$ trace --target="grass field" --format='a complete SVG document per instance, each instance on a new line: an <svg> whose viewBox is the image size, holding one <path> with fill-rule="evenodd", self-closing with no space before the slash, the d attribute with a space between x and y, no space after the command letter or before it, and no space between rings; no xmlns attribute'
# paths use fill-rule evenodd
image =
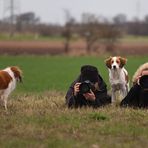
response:
<svg viewBox="0 0 148 148"><path fill-rule="evenodd" d="M121 109L117 106L108 106L94 110L91 108L74 109L70 110L66 108L64 98L66 91L71 83L77 76L82 65L87 64L91 64L98 67L100 73L108 85L108 72L104 62L105 57L70 57L30 56L0 56L1 61L0 64L1 69L10 65L17 65L22 68L24 75L24 82L18 85L16 90L11 95L8 102L8 111L5 111L1 106L0 111L0 147L24 148L33 147L42 148L46 147L57 148L127 148L142 148L148 146L148 110ZM142 64L147 61L147 56L139 57L132 57L128 57L128 63L126 68L129 72L131 78L136 69Z"/></svg>
<svg viewBox="0 0 148 148"><path fill-rule="evenodd" d="M10 35L6 33L0 33L0 41L11 41L9 40L13 41L11 40L16 41L64 41L64 38L61 36L45 36L34 34L17 34L17 33L13 35L15 36L11 37L10 36ZM148 41L148 36L136 36L130 35L126 35L124 36L120 39L119 40L119 41L124 43L125 41L125 43L130 42L141 42L143 43ZM79 40L81 40L81 38L73 38L72 41Z"/></svg>
<svg viewBox="0 0 148 148"><path fill-rule="evenodd" d="M9 34L0 34L0 41L11 41L9 40L13 41L11 40L16 41L63 41L64 39L62 37L58 36L50 36L52 37L48 36L39 36L35 34L14 34L13 38L12 36L11 38Z"/></svg>
<svg viewBox="0 0 148 148"><path fill-rule="evenodd" d="M0 56L0 68L2 69L10 65L17 65L21 67L23 71L23 84L18 85L17 91L20 92L40 92L44 91L53 90L66 91L69 86L73 80L77 77L80 72L80 67L85 64L91 64L97 67L100 73L104 79L107 84L108 84L108 71L105 65L104 61L106 57L71 57L61 56L63 57L57 56L53 57L49 56ZM127 58L128 60L126 67L129 73L131 79L135 71L139 66L140 65L147 61L147 56L137 57L139 56L135 56L131 57L131 56Z"/></svg>

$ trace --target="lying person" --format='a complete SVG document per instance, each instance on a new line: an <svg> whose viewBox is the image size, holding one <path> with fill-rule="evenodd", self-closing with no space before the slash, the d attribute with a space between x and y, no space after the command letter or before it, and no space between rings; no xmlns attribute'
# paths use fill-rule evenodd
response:
<svg viewBox="0 0 148 148"><path fill-rule="evenodd" d="M89 106L96 108L106 104L111 103L111 97L107 94L107 90L106 85L104 81L101 76L100 76L96 67L89 65L85 65L81 67L81 73L76 80L72 83L67 92L66 97L66 103L69 108L73 107L78 108L76 107Z"/></svg>

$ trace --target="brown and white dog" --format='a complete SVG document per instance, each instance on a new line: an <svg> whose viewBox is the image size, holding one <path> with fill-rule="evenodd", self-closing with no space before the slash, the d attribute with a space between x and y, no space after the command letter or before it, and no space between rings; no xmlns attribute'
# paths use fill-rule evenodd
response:
<svg viewBox="0 0 148 148"><path fill-rule="evenodd" d="M22 82L22 72L20 68L15 66L11 66L13 67L7 67L6 69L0 70L0 100L3 104L6 110L7 110L7 100L10 93L15 89L16 85L16 83L17 81Z"/></svg>
<svg viewBox="0 0 148 148"><path fill-rule="evenodd" d="M108 67L109 73L109 81L111 85L112 97L111 95L112 99L112 103L116 102L116 91L120 91L121 96L122 94L122 99L127 95L129 88L128 72L127 71L124 67L124 66L126 63L127 59L123 58L119 56L113 56L115 57L111 57L105 60L106 66Z"/></svg>

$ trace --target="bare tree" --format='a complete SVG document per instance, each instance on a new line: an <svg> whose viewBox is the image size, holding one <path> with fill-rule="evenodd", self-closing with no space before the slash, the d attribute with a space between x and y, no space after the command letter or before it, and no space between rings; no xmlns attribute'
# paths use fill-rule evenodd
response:
<svg viewBox="0 0 148 148"><path fill-rule="evenodd" d="M94 45L97 41L99 37L99 30L100 32L99 27L98 18L93 14L86 13L82 15L82 23L81 28L82 28L81 30L81 34L84 39L86 43L86 49L87 53L91 53L90 52L93 48Z"/></svg>
<svg viewBox="0 0 148 148"><path fill-rule="evenodd" d="M66 9L65 11L64 9L66 21L62 35L65 39L64 46L65 53L68 53L70 49L70 43L72 36L72 28L75 22L75 20L70 14L69 10Z"/></svg>
<svg viewBox="0 0 148 148"><path fill-rule="evenodd" d="M120 30L113 25L111 24L106 24L102 25L101 37L103 40L103 42L105 46L106 51L107 51L114 54L115 50L115 47L117 43L119 38L121 37L121 33Z"/></svg>
<svg viewBox="0 0 148 148"><path fill-rule="evenodd" d="M20 33L27 33L25 32L29 33L33 33L35 36L33 37L37 38L39 33L39 27L38 27L40 23L40 18L36 16L34 12L25 12L27 13L23 13L17 16L16 19L16 31Z"/></svg>
<svg viewBox="0 0 148 148"><path fill-rule="evenodd" d="M120 14L116 15L113 19L114 23L118 25L122 25L126 23L127 22L127 18L126 15L122 14Z"/></svg>
<svg viewBox="0 0 148 148"><path fill-rule="evenodd" d="M144 21L147 25L148 23L148 16L147 14L144 18Z"/></svg>

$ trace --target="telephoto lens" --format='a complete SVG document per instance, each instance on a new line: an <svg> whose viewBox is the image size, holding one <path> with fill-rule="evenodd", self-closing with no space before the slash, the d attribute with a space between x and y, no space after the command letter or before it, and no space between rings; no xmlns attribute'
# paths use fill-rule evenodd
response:
<svg viewBox="0 0 148 148"><path fill-rule="evenodd" d="M82 82L79 87L80 93L82 94L89 93L91 89L92 91L94 88L94 84L88 80L87 80L83 82Z"/></svg>

